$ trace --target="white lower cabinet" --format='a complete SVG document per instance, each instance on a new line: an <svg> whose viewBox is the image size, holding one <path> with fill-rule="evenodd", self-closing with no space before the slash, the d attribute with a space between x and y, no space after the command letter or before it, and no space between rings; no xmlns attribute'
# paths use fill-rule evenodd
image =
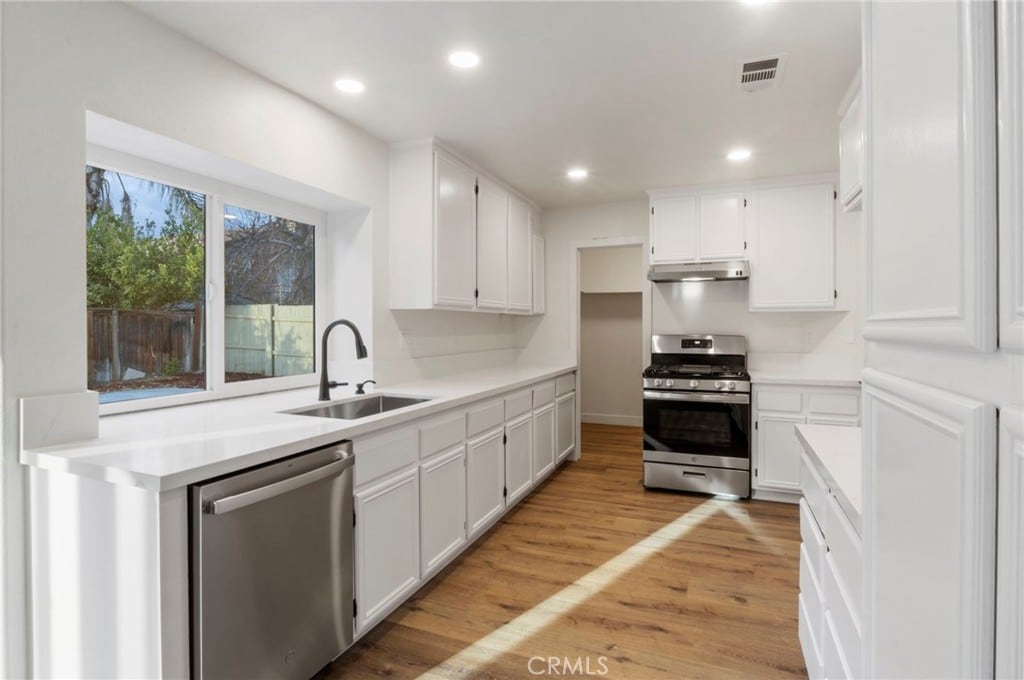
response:
<svg viewBox="0 0 1024 680"><path fill-rule="evenodd" d="M357 613L356 628L360 631L375 623L409 595L420 583L420 558L419 541L420 533L418 468L411 467L355 492L354 503L356 517L355 536Z"/></svg>
<svg viewBox="0 0 1024 680"><path fill-rule="evenodd" d="M753 486L756 492L760 490L772 493L774 499L799 501L801 489L800 461L802 449L795 431L795 425L805 423L859 426L860 402L860 387L836 387L788 385L755 385L753 399L753 419L755 424L753 460L754 469Z"/></svg>
<svg viewBox="0 0 1024 680"><path fill-rule="evenodd" d="M795 433L795 425L805 422L803 416L767 413L759 413L757 420L757 434L758 454L755 466L755 485L759 488L799 492L799 464L801 447Z"/></svg>
<svg viewBox="0 0 1024 680"><path fill-rule="evenodd" d="M467 539L466 488L466 449L463 443L451 450L440 454L420 464L420 568L424 578L443 567L450 559L461 550Z"/></svg>
<svg viewBox="0 0 1024 680"><path fill-rule="evenodd" d="M471 539L486 530L503 511L505 503L504 427L489 431L467 444L467 522L468 534Z"/></svg>
<svg viewBox="0 0 1024 680"><path fill-rule="evenodd" d="M507 492L507 503L510 507L528 493L533 484L533 423L532 414L527 412L506 424L505 465L505 485Z"/></svg>
<svg viewBox="0 0 1024 680"><path fill-rule="evenodd" d="M575 392L557 397L555 405L556 437L556 444L555 448L557 461L561 462L571 455L575 449L576 420L575 415Z"/></svg>
<svg viewBox="0 0 1024 680"><path fill-rule="evenodd" d="M534 480L538 481L542 479L553 470L555 461L555 412L553 403L548 404L533 412L533 422L534 442L533 453L534 461L533 468Z"/></svg>

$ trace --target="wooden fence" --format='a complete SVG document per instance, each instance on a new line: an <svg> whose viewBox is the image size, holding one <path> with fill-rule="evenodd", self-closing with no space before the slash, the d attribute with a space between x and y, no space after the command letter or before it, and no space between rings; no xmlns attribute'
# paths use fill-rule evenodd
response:
<svg viewBox="0 0 1024 680"><path fill-rule="evenodd" d="M205 370L204 307L198 306L194 311L163 311L88 309L89 338L88 355L89 385L134 378L168 376ZM315 372L314 355L315 330L312 306L260 305L227 305L225 311L225 372L231 374L243 374L267 376L281 376Z"/></svg>

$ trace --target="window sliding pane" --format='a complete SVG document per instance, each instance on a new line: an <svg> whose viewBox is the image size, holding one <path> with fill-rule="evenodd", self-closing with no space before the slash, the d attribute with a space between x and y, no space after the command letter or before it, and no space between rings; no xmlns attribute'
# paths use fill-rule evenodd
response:
<svg viewBox="0 0 1024 680"><path fill-rule="evenodd" d="M314 252L315 226L268 214L226 204L224 217L225 281L225 381L230 382L313 373L315 337L314 306L315 299Z"/></svg>
<svg viewBox="0 0 1024 680"><path fill-rule="evenodd" d="M205 196L184 189L96 167L86 166L86 191L88 358L87 379L90 389L99 390L101 403L202 391L206 388L204 302L205 280Z"/></svg>

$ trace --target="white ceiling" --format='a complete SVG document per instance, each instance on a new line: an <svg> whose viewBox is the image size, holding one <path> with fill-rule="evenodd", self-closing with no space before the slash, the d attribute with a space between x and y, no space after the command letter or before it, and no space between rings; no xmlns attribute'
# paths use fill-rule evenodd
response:
<svg viewBox="0 0 1024 680"><path fill-rule="evenodd" d="M624 2L440 3L136 2L137 9L250 69L319 104L388 142L438 136L546 207L639 198L647 188L836 170L838 165L836 109L859 64L859 5L854 2L781 2L756 5L727 1L656 3ZM784 77L779 87L750 95L737 90L736 60L787 53ZM479 51L483 64L470 73L448 66L447 53L462 46ZM339 94L332 82L346 75L364 80L367 90L358 96ZM755 156L745 164L732 164L724 159L727 149L740 145L751 147ZM564 178L565 169L575 163L590 168L591 178L580 185Z"/></svg>

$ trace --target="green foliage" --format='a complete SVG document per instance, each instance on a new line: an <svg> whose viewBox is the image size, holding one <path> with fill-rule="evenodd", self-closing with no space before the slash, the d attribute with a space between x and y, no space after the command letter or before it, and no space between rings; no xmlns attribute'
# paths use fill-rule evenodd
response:
<svg viewBox="0 0 1024 680"><path fill-rule="evenodd" d="M162 310L181 303L201 301L205 280L204 215L201 208L187 206L176 214L168 207L163 225L159 227L151 220L137 226L129 211L118 215L108 206L101 206L92 214L87 226L87 303L89 307Z"/></svg>

